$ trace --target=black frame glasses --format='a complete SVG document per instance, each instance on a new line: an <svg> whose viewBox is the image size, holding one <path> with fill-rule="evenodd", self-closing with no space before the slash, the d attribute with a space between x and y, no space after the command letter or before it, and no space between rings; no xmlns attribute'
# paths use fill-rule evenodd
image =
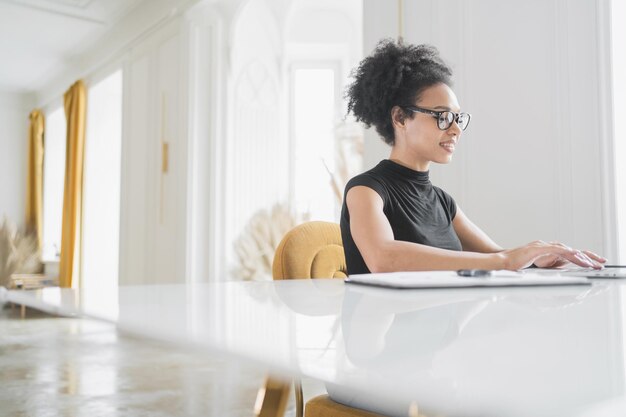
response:
<svg viewBox="0 0 626 417"><path fill-rule="evenodd" d="M413 106L399 106L403 109L430 115L434 117L437 121L437 125L439 129L444 131L449 129L455 121L461 130L465 131L469 124L471 119L471 114L463 112L457 113L450 111L436 111Z"/></svg>

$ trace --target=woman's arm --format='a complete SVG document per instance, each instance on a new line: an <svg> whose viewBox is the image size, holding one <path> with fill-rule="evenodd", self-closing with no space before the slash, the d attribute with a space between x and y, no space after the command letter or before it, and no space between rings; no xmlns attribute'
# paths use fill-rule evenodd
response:
<svg viewBox="0 0 626 417"><path fill-rule="evenodd" d="M496 253L504 250L489 238L489 236L473 223L469 219L457 205L457 212L453 222L454 229L461 242L464 251L471 251L485 253ZM547 253L534 260L535 266L542 268L559 268L570 264L570 260L557 254L551 253ZM593 261L601 263L605 263L606 259L590 251L581 251L583 256L589 258ZM571 249L558 242L550 242L551 245L557 245L569 249Z"/></svg>
<svg viewBox="0 0 626 417"><path fill-rule="evenodd" d="M498 245L484 232L480 228L470 221L461 209L457 205L457 211L452 223L455 231L461 242L464 251L468 251L484 253L496 253L504 250Z"/></svg>
<svg viewBox="0 0 626 417"><path fill-rule="evenodd" d="M484 253L468 251L457 252L414 243L395 240L390 224L383 211L383 200L374 190L364 186L356 186L347 191L346 202L350 216L350 228L352 236L370 272L380 272L424 270L488 269L493 270L505 269L516 270L529 266L537 259L547 254L555 254L580 266L601 268L600 264L590 259L582 252L557 244L550 244L538 241L519 248L493 253ZM467 243L477 245L471 237ZM494 244L493 248L501 249Z"/></svg>
<svg viewBox="0 0 626 417"><path fill-rule="evenodd" d="M395 240L391 226L383 211L383 200L374 190L364 186L356 186L347 191L346 202L350 215L350 229L354 240L369 270L373 272L381 272L415 270L443 270L468 268L483 269L502 269L503 261L499 254L488 254L469 252L460 252L436 248L425 245Z"/></svg>

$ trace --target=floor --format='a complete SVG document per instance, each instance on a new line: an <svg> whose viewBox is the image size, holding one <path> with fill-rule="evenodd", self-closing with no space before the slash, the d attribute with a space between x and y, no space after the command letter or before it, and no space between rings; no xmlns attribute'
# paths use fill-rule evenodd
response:
<svg viewBox="0 0 626 417"><path fill-rule="evenodd" d="M28 309L26 318L21 320L18 307L13 309L7 305L0 309L0 416L31 417L63 416L74 417L113 416L150 417L173 416L252 416L257 391L266 375L262 370L220 359L208 357L197 352L181 352L164 343L146 340L119 333L111 324L82 319L53 317ZM304 380L305 399L324 391L323 384ZM293 395L290 395L290 402L286 416L294 416Z"/></svg>

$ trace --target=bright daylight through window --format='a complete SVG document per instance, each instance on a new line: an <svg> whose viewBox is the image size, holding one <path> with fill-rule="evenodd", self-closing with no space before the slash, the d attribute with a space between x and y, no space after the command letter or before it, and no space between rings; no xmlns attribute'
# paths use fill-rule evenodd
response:
<svg viewBox="0 0 626 417"><path fill-rule="evenodd" d="M66 120L64 110L61 106L46 114L46 131L45 136L43 202L43 232L42 257L43 261L58 261L60 252L64 183L66 140Z"/></svg>
<svg viewBox="0 0 626 417"><path fill-rule="evenodd" d="M330 172L335 171L335 140L334 136L335 110L335 71L331 68L298 68L293 72L294 99L295 169L295 206L298 213L309 213L311 220L337 221L335 213L337 205L331 182Z"/></svg>
<svg viewBox="0 0 626 417"><path fill-rule="evenodd" d="M84 171L82 255L81 275L84 301L90 305L90 309L105 316L115 316L116 312L111 310L111 300L116 300L118 287L120 196L121 150L122 136L122 71L118 70L90 88L88 93L87 124Z"/></svg>

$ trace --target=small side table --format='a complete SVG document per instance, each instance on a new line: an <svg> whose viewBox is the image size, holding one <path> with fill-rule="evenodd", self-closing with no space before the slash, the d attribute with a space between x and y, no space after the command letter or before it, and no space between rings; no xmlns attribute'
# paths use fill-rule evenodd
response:
<svg viewBox="0 0 626 417"><path fill-rule="evenodd" d="M45 287L58 286L58 278L54 278L41 274L12 274L10 280L9 289L14 290L14 289L21 290L29 290L43 288ZM26 307L22 304L20 307L20 316L23 320L25 317Z"/></svg>

